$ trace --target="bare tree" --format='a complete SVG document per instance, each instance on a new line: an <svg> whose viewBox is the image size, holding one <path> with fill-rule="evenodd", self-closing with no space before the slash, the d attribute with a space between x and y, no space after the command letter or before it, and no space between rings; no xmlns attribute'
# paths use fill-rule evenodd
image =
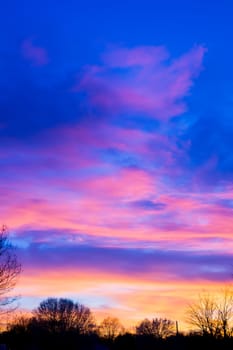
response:
<svg viewBox="0 0 233 350"><path fill-rule="evenodd" d="M219 303L218 314L218 318L220 322L221 327L220 332L221 330L221 335L225 338L229 336L232 336L233 330L233 295L232 291L228 288L225 288L223 296Z"/></svg>
<svg viewBox="0 0 233 350"><path fill-rule="evenodd" d="M204 335L209 335L215 337L226 337L232 335L233 317L233 294L228 288L223 291L223 296L217 298L208 294L204 294L200 296L198 302L188 306L187 313L187 321L190 325L194 326Z"/></svg>
<svg viewBox="0 0 233 350"><path fill-rule="evenodd" d="M136 328L136 334L139 335L153 335L152 323L149 319L145 318L147 319L142 320L140 323Z"/></svg>
<svg viewBox="0 0 233 350"><path fill-rule="evenodd" d="M189 305L187 312L187 322L191 325L196 327L203 335L207 335L216 336L219 328L217 303L215 299L208 294L199 296L199 302Z"/></svg>
<svg viewBox="0 0 233 350"><path fill-rule="evenodd" d="M75 329L81 334L85 334L89 333L93 331L95 327L95 323L94 318L89 308L79 303L75 303L71 300L63 298L58 299L56 298L48 298L40 303L37 309L34 310L33 313L37 321L41 324L46 326L46 328L52 331L66 331L71 329Z"/></svg>
<svg viewBox="0 0 233 350"><path fill-rule="evenodd" d="M166 338L169 336L173 335L175 331L175 325L174 321L164 318L156 318L152 320L152 325L154 333L155 336L159 338Z"/></svg>
<svg viewBox="0 0 233 350"><path fill-rule="evenodd" d="M153 336L157 338L165 338L174 334L175 328L175 324L172 320L160 318L156 318L151 321L147 319L144 319L136 328L136 333L139 335L148 335Z"/></svg>
<svg viewBox="0 0 233 350"><path fill-rule="evenodd" d="M31 319L30 317L22 314L18 314L13 317L7 325L7 330L11 332L21 332L25 333L29 330L28 329Z"/></svg>
<svg viewBox="0 0 233 350"><path fill-rule="evenodd" d="M8 237L8 231L6 226L2 226L0 230L0 313L5 312L6 309L4 307L15 301L16 297L10 296L8 295L14 288L17 281L17 278L21 271L21 264L19 263L13 247L10 243ZM9 308L6 310L9 311Z"/></svg>
<svg viewBox="0 0 233 350"><path fill-rule="evenodd" d="M101 335L109 340L112 340L124 331L124 329L120 322L118 318L112 317L106 317L101 323L99 327L99 330Z"/></svg>

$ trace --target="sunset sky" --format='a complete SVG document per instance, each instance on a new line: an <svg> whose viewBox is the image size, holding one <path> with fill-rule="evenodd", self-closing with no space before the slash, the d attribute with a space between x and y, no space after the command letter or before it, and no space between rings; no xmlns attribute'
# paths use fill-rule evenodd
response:
<svg viewBox="0 0 233 350"><path fill-rule="evenodd" d="M232 22L233 4L231 0L143 0L108 1L50 0L15 0L3 3L0 15L1 37L0 71L0 163L0 216L2 224L8 225L11 240L17 247L17 253L23 269L15 293L20 295L20 308L32 310L46 297L67 297L85 304L101 319L106 315L118 316L126 326L144 318L165 317L178 321L184 327L186 305L195 300L202 291L216 292L232 282L233 270L233 74Z"/></svg>

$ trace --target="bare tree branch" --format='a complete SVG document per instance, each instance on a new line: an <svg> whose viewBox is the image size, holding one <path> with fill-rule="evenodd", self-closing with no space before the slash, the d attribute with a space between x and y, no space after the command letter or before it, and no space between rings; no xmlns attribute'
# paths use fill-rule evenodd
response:
<svg viewBox="0 0 233 350"><path fill-rule="evenodd" d="M0 313L7 312L13 309L6 309L5 307L14 301L15 301L16 297L7 295L12 291L15 286L18 277L21 271L21 265L18 261L14 248L10 243L8 237L8 231L7 227L3 225L0 231Z"/></svg>

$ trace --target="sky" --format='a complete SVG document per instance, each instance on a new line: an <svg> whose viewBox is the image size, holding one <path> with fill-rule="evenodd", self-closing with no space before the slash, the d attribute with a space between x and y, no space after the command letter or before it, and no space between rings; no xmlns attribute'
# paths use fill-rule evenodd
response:
<svg viewBox="0 0 233 350"><path fill-rule="evenodd" d="M89 306L99 319L109 315L119 317L124 325L135 324L144 318L164 317L179 321L185 328L185 310L204 291L215 292L232 283L233 261L233 155L233 94L232 1L193 0L95 1L17 0L3 3L0 15L0 166L0 216L2 224L8 225L10 239L16 247L19 259L22 264L22 272L14 292L20 295L19 307L24 310L31 310L47 297L67 297Z"/></svg>

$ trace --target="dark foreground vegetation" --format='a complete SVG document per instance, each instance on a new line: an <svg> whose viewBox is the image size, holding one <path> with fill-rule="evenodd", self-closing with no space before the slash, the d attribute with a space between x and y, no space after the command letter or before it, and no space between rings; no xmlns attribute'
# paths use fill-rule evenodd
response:
<svg viewBox="0 0 233 350"><path fill-rule="evenodd" d="M79 334L75 331L56 332L52 333L44 329L16 330L17 329L5 332L0 335L0 342L7 344L7 348L11 350L65 350L111 350L153 350L157 349L166 350L184 350L201 349L216 350L233 349L233 338L222 339L218 339L207 336L195 335L181 335L171 336L165 339L153 337L154 336L131 334L127 333L120 335L113 339L107 339L98 335L97 333L83 335Z"/></svg>

